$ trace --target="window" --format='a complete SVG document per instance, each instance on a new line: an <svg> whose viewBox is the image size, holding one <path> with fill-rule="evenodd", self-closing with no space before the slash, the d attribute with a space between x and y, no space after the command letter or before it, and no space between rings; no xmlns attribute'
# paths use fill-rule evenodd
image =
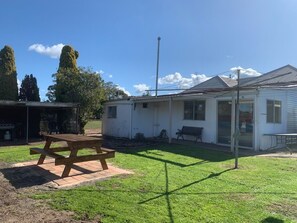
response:
<svg viewBox="0 0 297 223"><path fill-rule="evenodd" d="M109 118L116 118L117 116L117 107L115 106L108 106L108 115L107 113L108 117Z"/></svg>
<svg viewBox="0 0 297 223"><path fill-rule="evenodd" d="M281 101L271 100L267 100L267 123L281 123Z"/></svg>
<svg viewBox="0 0 297 223"><path fill-rule="evenodd" d="M185 101L184 104L184 119L187 120L205 120L205 101Z"/></svg>

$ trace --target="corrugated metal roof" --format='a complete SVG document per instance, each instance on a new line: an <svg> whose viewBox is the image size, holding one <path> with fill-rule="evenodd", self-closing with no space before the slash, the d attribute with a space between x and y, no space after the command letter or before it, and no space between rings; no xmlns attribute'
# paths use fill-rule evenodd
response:
<svg viewBox="0 0 297 223"><path fill-rule="evenodd" d="M297 68L290 65L285 66L277 69L257 77L253 77L245 78L240 79L240 86L242 87L277 86L277 85L281 86L292 85L293 83L297 83ZM193 87L187 90L182 92L181 94L187 93L200 92L217 91L221 89L224 90L237 86L237 80L232 78L216 76L212 78Z"/></svg>
<svg viewBox="0 0 297 223"><path fill-rule="evenodd" d="M228 86L229 87L233 87L237 85L237 80L231 78L225 77L220 77Z"/></svg>
<svg viewBox="0 0 297 223"><path fill-rule="evenodd" d="M202 95L213 92L213 93L225 91L229 91L233 88L237 86L237 81L238 80L226 77L215 76L191 88L180 93L176 94L161 95L157 97L153 96L144 96L130 97L127 99L113 100L116 101L128 100L137 101L158 101L167 100L171 98L181 97L201 94ZM274 87L295 86L297 83L297 68L290 65L285 66L277 69L257 77L252 77L244 78L240 79L240 87L244 89L253 89L256 87Z"/></svg>
<svg viewBox="0 0 297 223"><path fill-rule="evenodd" d="M254 86L258 86L277 85L286 85L292 84L292 83L297 81L297 69L291 65L287 65L285 66L277 69L262 75L250 81L246 82L240 86L245 86L249 87Z"/></svg>

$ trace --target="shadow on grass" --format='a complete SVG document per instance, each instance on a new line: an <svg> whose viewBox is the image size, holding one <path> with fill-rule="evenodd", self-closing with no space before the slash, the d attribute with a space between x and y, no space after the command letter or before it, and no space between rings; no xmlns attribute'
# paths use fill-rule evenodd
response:
<svg viewBox="0 0 297 223"><path fill-rule="evenodd" d="M17 189L35 186L42 185L51 181L44 176L49 176L50 172L36 165L32 165L30 166L14 167L2 169L0 169L0 171L13 187Z"/></svg>
<svg viewBox="0 0 297 223"><path fill-rule="evenodd" d="M263 223L283 223L284 221L280 219L272 217L268 217L264 219L260 222Z"/></svg>
<svg viewBox="0 0 297 223"><path fill-rule="evenodd" d="M197 147L181 145L169 144L158 144L144 147L132 148L112 148L121 153L149 159L156 161L163 162L184 168L203 164L210 162L220 162L228 160L233 159L232 154L229 154L219 151L204 149ZM197 159L197 162L189 163L181 157L178 159L175 157L170 158L170 156L164 155L164 152L178 155L183 156L191 157Z"/></svg>
<svg viewBox="0 0 297 223"><path fill-rule="evenodd" d="M141 202L138 203L141 204L142 204L161 197L172 194L176 192L191 186L195 184L197 184L209 179L220 176L222 174L229 171L234 170L232 167L231 169L227 169L218 173L212 173L210 174L206 177L190 183L183 186L179 188L159 194L159 195ZM168 176L167 163L165 163L165 168L166 184L166 188L168 188L168 181L169 183ZM211 192L210 194L212 194Z"/></svg>
<svg viewBox="0 0 297 223"><path fill-rule="evenodd" d="M211 162L219 162L227 160L234 159L234 155L231 151L230 146L224 146L211 143L206 143L189 141L185 140L175 140L174 138L171 144L165 141L148 140L140 141L125 139L122 138L104 137L103 147L110 148L122 153L136 155L141 153L141 156L158 160L166 162L170 162L170 160L163 159L161 155L155 152L155 150L191 157ZM257 155L261 154L265 154L265 152L257 152L250 149L245 149L239 148L239 157L248 157ZM188 166L182 164L180 166ZM180 164L174 163L178 166Z"/></svg>
<svg viewBox="0 0 297 223"><path fill-rule="evenodd" d="M176 192L191 186L195 184L197 184L209 179L220 176L220 175L234 169L227 169L218 173L212 173L208 176L206 177L193 182L185 185L179 188L169 191L169 181L167 164L165 161L164 165L165 177L166 182L165 183L166 188L165 192L154 197L148 199L144 201L139 202L139 204L143 204L159 198L164 197L166 197L165 198L167 204L168 216L170 220L170 223L174 223L174 219L172 211L172 208L170 199L170 195Z"/></svg>
<svg viewBox="0 0 297 223"><path fill-rule="evenodd" d="M188 192L184 192L183 190L190 187L208 180L217 178L223 174L233 170L237 171L232 168L226 169L222 171L209 173L209 175L203 178L194 181L172 190L170 190L170 181L168 167L168 163L164 162L165 188L165 192L149 191L141 191L138 189L133 190L131 189L124 190L115 188L111 189L103 189L100 187L101 192L109 192L113 194L116 193L144 193L152 196L152 197L142 201L139 201L138 204L139 205L145 204L158 199L165 199L166 203L169 221L167 222L174 223L175 221L174 214L172 206L172 202L170 198L171 195L178 195L182 196L187 195L213 195L228 194L233 195L240 194L238 195L245 194L267 194L296 195L296 192L241 192L223 191L215 192L193 192L195 193ZM267 223L280 223L284 221L272 217L268 217L260 222ZM87 192L94 193L94 189L78 188L77 191L82 191ZM73 193L69 190L65 191L66 192Z"/></svg>

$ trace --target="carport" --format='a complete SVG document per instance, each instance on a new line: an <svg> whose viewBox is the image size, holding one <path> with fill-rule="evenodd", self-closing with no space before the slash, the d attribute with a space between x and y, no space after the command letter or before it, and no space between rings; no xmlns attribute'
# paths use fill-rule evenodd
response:
<svg viewBox="0 0 297 223"><path fill-rule="evenodd" d="M77 133L79 129L78 122L79 105L74 103L64 103L42 102L20 101L22 102L10 101L0 101L0 140L10 140L25 139L28 144L29 138L38 137L42 132L49 133L56 133L61 132L66 133L70 132L73 133Z"/></svg>

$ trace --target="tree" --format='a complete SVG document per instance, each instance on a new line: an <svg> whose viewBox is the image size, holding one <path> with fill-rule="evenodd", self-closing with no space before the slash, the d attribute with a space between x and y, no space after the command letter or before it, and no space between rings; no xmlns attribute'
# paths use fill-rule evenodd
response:
<svg viewBox="0 0 297 223"><path fill-rule="evenodd" d="M102 81L101 85L102 87L100 96L100 104L97 110L95 112L93 117L100 118L103 112L103 103L109 100L114 99L121 99L128 98L128 95L122 90L118 88L118 86L111 82L106 82Z"/></svg>
<svg viewBox="0 0 297 223"><path fill-rule="evenodd" d="M83 132L83 129L88 120L93 117L95 112L100 106L100 102L101 100L100 95L102 95L102 81L99 75L95 72L90 69L83 68L79 68L77 72L74 73L72 69L64 69L62 73L58 73L54 75L56 84L49 87L50 93L50 98L55 98L55 102L64 102L79 103L80 107L79 118L79 123L81 128L81 132Z"/></svg>
<svg viewBox="0 0 297 223"><path fill-rule="evenodd" d="M49 86L47 95L50 101L79 103L80 107L79 118L79 123L82 133L86 123L93 115L100 105L100 95L102 95L102 89L101 84L102 80L98 74L90 69L82 68L77 67L76 59L78 58L79 53L70 46L67 45L63 47L60 58L58 71L53 76L55 84L50 86Z"/></svg>
<svg viewBox="0 0 297 223"><path fill-rule="evenodd" d="M103 102L111 98L122 96L122 97L127 96L122 90L117 89L117 86L110 82L104 83L100 75L89 68L77 68L76 60L78 57L78 52L69 46L64 46L61 53L60 59L59 68L56 74L53 74L55 84L50 86L49 85L47 96L50 101L80 103L79 122L82 132L85 125L89 119L95 116L99 117L103 110L102 105Z"/></svg>
<svg viewBox="0 0 297 223"><path fill-rule="evenodd" d="M16 101L18 98L17 76L15 63L14 52L12 48L8 46L5 46L0 52L0 100L12 100Z"/></svg>
<svg viewBox="0 0 297 223"><path fill-rule="evenodd" d="M76 59L77 59L79 55L78 51L74 50L71 46L67 45L65 45L62 49L61 55L60 58L58 73L67 72L71 71L74 72L78 72L77 64Z"/></svg>
<svg viewBox="0 0 297 223"><path fill-rule="evenodd" d="M103 84L104 90L105 100L116 99L120 99L127 98L128 96L124 91L118 88L118 86L111 82L107 82Z"/></svg>
<svg viewBox="0 0 297 223"><path fill-rule="evenodd" d="M19 99L23 101L40 101L39 90L39 89L37 85L37 81L35 77L31 74L29 75L25 75L24 79L23 79L21 84L20 91Z"/></svg>

